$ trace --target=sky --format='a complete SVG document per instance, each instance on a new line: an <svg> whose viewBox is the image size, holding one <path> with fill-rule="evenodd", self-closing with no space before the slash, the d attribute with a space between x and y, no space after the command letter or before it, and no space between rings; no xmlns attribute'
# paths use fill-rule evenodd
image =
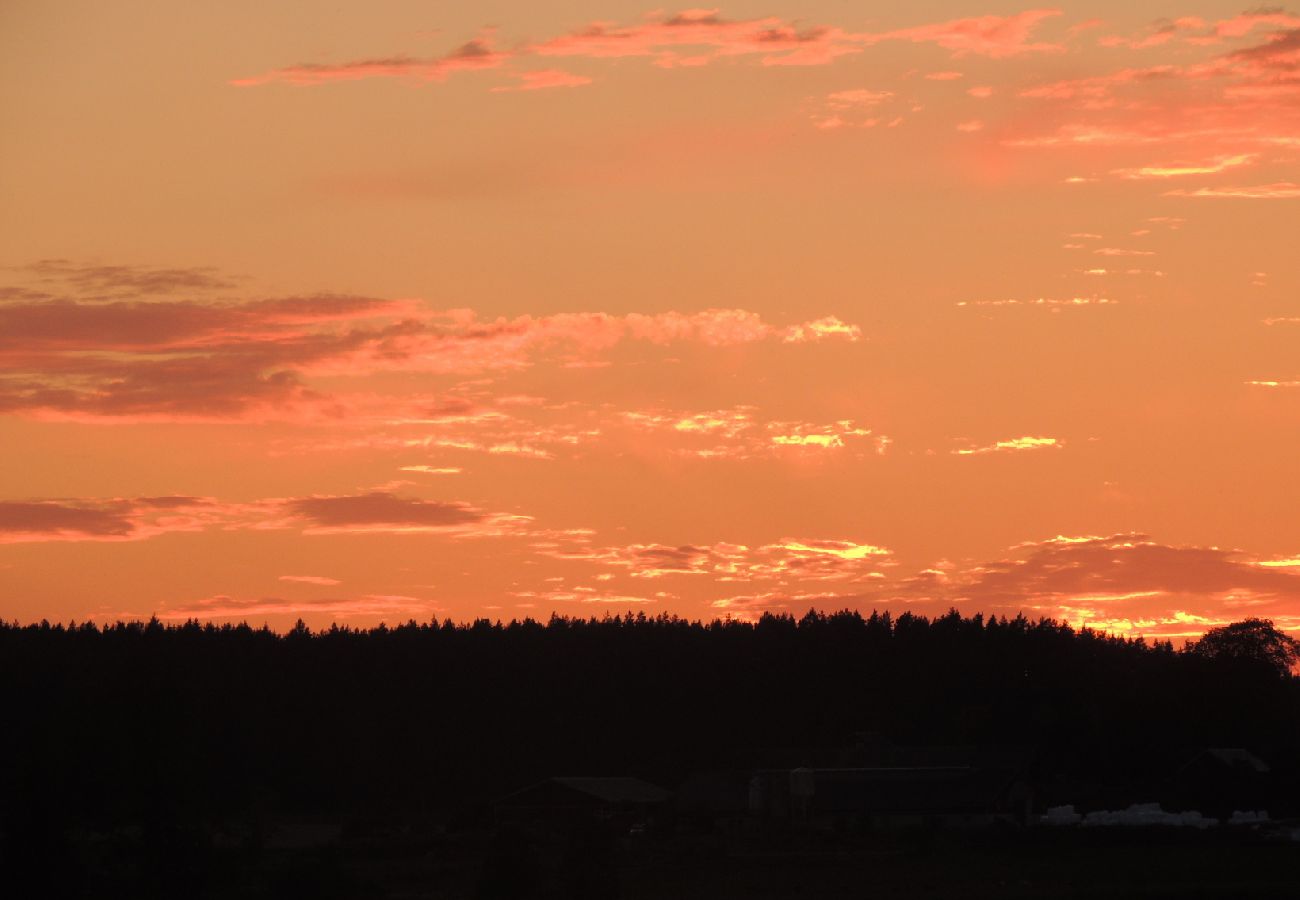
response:
<svg viewBox="0 0 1300 900"><path fill-rule="evenodd" d="M783 0L662 9L631 2L118 2L7 0L0 18L0 619L24 622L148 618L312 625L623 614L745 618L811 609L1046 616L1117 633L1180 640L1252 615L1300 628L1300 9L1191 1L1041 6L926 0L905 4Z"/></svg>

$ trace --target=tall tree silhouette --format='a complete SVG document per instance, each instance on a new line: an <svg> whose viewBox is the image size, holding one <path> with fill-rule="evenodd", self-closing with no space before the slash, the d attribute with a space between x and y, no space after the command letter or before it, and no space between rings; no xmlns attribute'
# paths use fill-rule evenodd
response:
<svg viewBox="0 0 1300 900"><path fill-rule="evenodd" d="M1266 667L1283 676L1288 675L1300 660L1300 642L1276 628L1271 620L1256 618L1249 619L1210 629L1197 641L1188 645L1187 651L1210 660L1241 662Z"/></svg>

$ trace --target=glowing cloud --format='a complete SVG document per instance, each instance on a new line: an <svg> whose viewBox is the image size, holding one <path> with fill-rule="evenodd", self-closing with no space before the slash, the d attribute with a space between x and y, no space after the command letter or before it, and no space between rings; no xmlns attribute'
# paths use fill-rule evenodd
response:
<svg viewBox="0 0 1300 900"><path fill-rule="evenodd" d="M1060 448L1064 446L1064 442L1055 438L1027 436L1008 440L1000 441L990 445L959 449L952 451L955 455L978 455L990 453L1023 451L1050 448Z"/></svg>

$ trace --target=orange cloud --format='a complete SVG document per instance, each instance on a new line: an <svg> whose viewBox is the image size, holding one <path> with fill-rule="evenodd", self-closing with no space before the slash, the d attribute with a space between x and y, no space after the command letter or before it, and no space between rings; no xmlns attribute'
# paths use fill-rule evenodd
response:
<svg viewBox="0 0 1300 900"><path fill-rule="evenodd" d="M232 618L239 619L276 615L325 616L341 619L356 617L425 616L438 612L442 608L431 602L410 596L372 594L346 598L328 598L305 600L294 600L279 598L235 598L221 593L192 602L165 604L156 613L157 618L167 621L195 619L207 620Z"/></svg>

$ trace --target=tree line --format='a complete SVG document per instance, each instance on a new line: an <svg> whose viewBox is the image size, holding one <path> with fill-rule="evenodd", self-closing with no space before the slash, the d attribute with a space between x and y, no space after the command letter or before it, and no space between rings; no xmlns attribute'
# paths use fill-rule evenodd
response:
<svg viewBox="0 0 1300 900"><path fill-rule="evenodd" d="M458 623L449 621L311 630L301 623L284 634L243 624L133 622L108 624L0 624L0 697L6 718L0 739L0 778L11 828L20 817L47 816L98 827L113 823L217 818L273 810L369 817L465 814L523 783L553 775L637 775L671 787L692 772L766 766L843 764L864 741L908 746L1031 746L1052 774L1131 772L1137 758L1155 760L1210 746L1247 747L1271 760L1300 759L1300 683L1292 674L1298 645L1263 619L1213 630L1186 648L1077 629L1056 620L962 614L937 615L842 612L703 622L665 615Z"/></svg>

